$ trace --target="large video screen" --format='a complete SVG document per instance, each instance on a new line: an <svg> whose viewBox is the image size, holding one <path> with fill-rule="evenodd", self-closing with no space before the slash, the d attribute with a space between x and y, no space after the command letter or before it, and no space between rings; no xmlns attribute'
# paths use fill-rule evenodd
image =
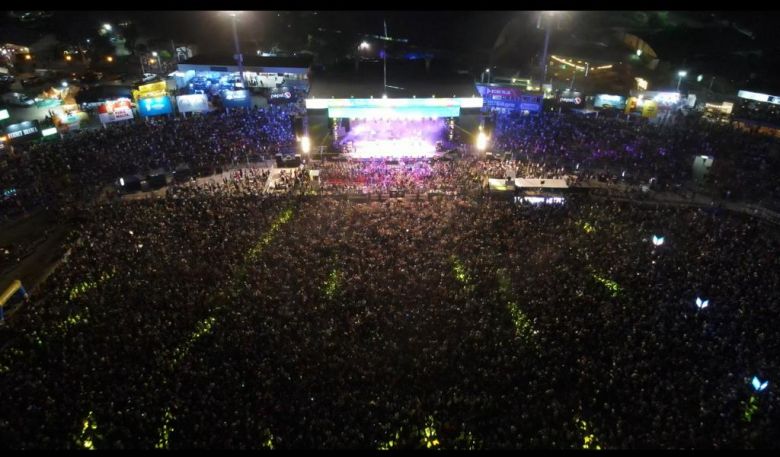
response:
<svg viewBox="0 0 780 457"><path fill-rule="evenodd" d="M160 115L171 114L173 110L170 98L166 96L158 97L143 99L139 100L137 104L140 115L146 117Z"/></svg>

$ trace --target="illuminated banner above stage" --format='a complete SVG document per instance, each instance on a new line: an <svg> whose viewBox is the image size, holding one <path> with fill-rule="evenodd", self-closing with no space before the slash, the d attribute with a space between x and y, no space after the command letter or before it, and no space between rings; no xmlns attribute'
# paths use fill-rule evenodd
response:
<svg viewBox="0 0 780 457"><path fill-rule="evenodd" d="M482 108L483 102L482 97L460 98L452 97L454 98L405 98L349 99L306 99L306 109L360 108L369 108L373 109L384 108Z"/></svg>
<svg viewBox="0 0 780 457"><path fill-rule="evenodd" d="M385 119L389 120L408 119L443 118L458 117L460 114L460 107L456 106L426 107L394 107L388 108L366 107L332 107L328 109L328 117L336 119L340 118L357 119Z"/></svg>

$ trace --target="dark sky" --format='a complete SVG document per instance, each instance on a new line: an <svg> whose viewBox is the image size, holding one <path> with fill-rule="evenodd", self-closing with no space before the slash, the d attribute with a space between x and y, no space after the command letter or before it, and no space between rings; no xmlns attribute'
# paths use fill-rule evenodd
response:
<svg viewBox="0 0 780 457"><path fill-rule="evenodd" d="M383 20L386 19L390 36L406 38L418 45L457 50L468 48L491 48L500 29L510 20L514 12L487 11L463 11L449 12L445 11L385 12L379 11L357 12L322 11L301 20L302 14L280 15L270 11L246 11L241 14L240 32L242 39L249 38L267 39L281 33L299 33L305 37L307 26L316 22L316 26L341 30L344 34L383 33ZM232 44L232 30L229 17L218 11L189 11L164 12L113 11L104 13L88 13L98 18L118 20L123 17L129 17L148 30L164 31L181 39L199 42L203 46L219 46L224 43L228 50Z"/></svg>

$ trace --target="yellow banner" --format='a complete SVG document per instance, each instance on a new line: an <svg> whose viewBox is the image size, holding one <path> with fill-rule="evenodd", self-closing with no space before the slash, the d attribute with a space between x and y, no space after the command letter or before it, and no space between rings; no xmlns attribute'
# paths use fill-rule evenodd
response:
<svg viewBox="0 0 780 457"><path fill-rule="evenodd" d="M647 118L653 118L657 115L658 107L656 102L648 100L644 102L642 109L642 117Z"/></svg>
<svg viewBox="0 0 780 457"><path fill-rule="evenodd" d="M142 99L161 97L167 95L167 91L139 92L141 91L134 90L132 92L134 101L136 102Z"/></svg>
<svg viewBox="0 0 780 457"><path fill-rule="evenodd" d="M165 91L167 90L167 83L164 81L159 81L157 82L139 86L138 91L142 93L150 92Z"/></svg>

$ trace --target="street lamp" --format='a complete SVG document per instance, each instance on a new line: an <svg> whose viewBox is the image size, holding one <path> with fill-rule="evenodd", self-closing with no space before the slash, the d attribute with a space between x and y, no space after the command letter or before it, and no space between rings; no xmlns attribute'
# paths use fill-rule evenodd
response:
<svg viewBox="0 0 780 457"><path fill-rule="evenodd" d="M545 39L544 43L543 54L541 62L542 84L544 84L546 80L547 71L548 63L548 55L549 41L551 32L551 28L549 22L545 28ZM537 27L540 27L541 23L541 19L545 12L540 12L539 21ZM548 11L547 14L551 17L555 15L556 11Z"/></svg>
<svg viewBox="0 0 780 457"><path fill-rule="evenodd" d="M149 63L154 64L156 59L159 72L162 74L162 71L160 59L159 60L157 51L153 51L152 54L155 59L151 59Z"/></svg>
<svg viewBox="0 0 780 457"><path fill-rule="evenodd" d="M687 71L682 71L682 70L678 72L678 76L677 91L679 91L681 82L682 79L687 76Z"/></svg>
<svg viewBox="0 0 780 457"><path fill-rule="evenodd" d="M243 58L240 49L237 28L237 17L240 12L236 11L230 11L232 12L227 12L232 18L234 41L236 54L235 57L239 70L240 80L243 86L244 81L243 72Z"/></svg>
<svg viewBox="0 0 780 457"><path fill-rule="evenodd" d="M111 63L114 60L112 56L107 56L106 58L107 62Z"/></svg>

